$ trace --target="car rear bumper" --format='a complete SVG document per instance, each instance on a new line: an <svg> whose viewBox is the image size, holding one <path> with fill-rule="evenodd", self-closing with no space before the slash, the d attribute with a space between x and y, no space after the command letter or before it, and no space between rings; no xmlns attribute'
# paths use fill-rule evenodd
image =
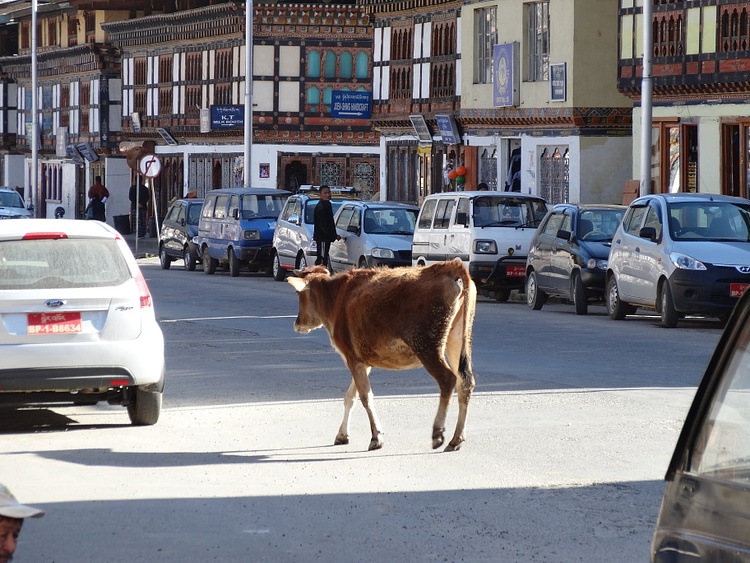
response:
<svg viewBox="0 0 750 563"><path fill-rule="evenodd" d="M731 312L738 300L738 296L732 296L731 291L734 284L750 284L750 275L742 275L733 267L723 267L709 266L707 271L698 271L678 269L671 276L669 282L675 308L678 312L688 314L721 314Z"/></svg>

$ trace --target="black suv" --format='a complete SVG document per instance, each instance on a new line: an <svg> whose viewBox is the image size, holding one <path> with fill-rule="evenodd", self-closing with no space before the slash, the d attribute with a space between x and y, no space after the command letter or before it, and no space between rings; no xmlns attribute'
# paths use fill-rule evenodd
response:
<svg viewBox="0 0 750 563"><path fill-rule="evenodd" d="M193 242L193 237L197 235L198 227L203 200L198 198L183 198L173 202L163 221L159 239L159 256L162 269L169 269L172 261L178 259L184 259L184 269L190 271L195 270L198 259L197 249Z"/></svg>
<svg viewBox="0 0 750 563"><path fill-rule="evenodd" d="M540 310L550 295L568 299L574 303L576 314L582 315L587 313L589 300L593 299L602 300L604 295L606 269L612 238L627 208L621 205L573 204L556 204L548 213L538 228L531 243L526 266L526 293L528 306L535 310Z"/></svg>

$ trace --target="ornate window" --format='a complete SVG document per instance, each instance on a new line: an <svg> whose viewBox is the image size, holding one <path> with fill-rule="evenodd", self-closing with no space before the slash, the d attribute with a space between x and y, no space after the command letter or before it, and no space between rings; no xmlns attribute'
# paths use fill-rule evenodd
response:
<svg viewBox="0 0 750 563"><path fill-rule="evenodd" d="M339 60L339 77L346 79L351 79L353 72L353 59L352 55L347 50L341 53Z"/></svg>
<svg viewBox="0 0 750 563"><path fill-rule="evenodd" d="M193 82L202 80L202 53L188 53L186 57L185 80L189 82Z"/></svg>
<svg viewBox="0 0 750 563"><path fill-rule="evenodd" d="M527 50L528 54L527 65L527 80L532 81L549 81L550 30L549 1L543 2L535 2L527 4L527 19L528 23L527 36Z"/></svg>
<svg viewBox="0 0 750 563"><path fill-rule="evenodd" d="M561 155L559 148L545 148L540 157L540 178L541 176L540 195L551 205L569 202L569 151L566 147Z"/></svg>
<svg viewBox="0 0 750 563"><path fill-rule="evenodd" d="M307 69L307 77L314 78L320 78L321 70L321 59L320 54L316 51L312 51L308 54Z"/></svg>
<svg viewBox="0 0 750 563"><path fill-rule="evenodd" d="M492 62L494 45L498 42L496 18L497 16L497 7L487 7L474 10L474 70L473 82L476 84L491 84L493 80L493 66Z"/></svg>
<svg viewBox="0 0 750 563"><path fill-rule="evenodd" d="M343 185L342 165L338 162L332 161L325 161L320 164L320 172L319 176L320 180L320 185L339 186Z"/></svg>
<svg viewBox="0 0 750 563"><path fill-rule="evenodd" d="M736 8L726 7L721 10L720 39L720 52L727 52L746 51L749 47L749 30L748 13L746 7L739 10Z"/></svg>
<svg viewBox="0 0 750 563"><path fill-rule="evenodd" d="M324 78L336 78L336 55L332 51L328 51L325 55L324 67L323 70Z"/></svg>
<svg viewBox="0 0 750 563"><path fill-rule="evenodd" d="M368 78L369 66L369 60L367 54L364 52L359 52L356 57L355 70L355 75L357 79L364 79Z"/></svg>

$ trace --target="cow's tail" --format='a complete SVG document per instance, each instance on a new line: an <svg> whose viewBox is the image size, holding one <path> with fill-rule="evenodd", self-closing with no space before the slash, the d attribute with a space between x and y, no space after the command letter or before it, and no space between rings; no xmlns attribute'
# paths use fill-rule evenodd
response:
<svg viewBox="0 0 750 563"><path fill-rule="evenodd" d="M463 311L463 336L458 369L462 378L464 387L470 392L474 389L475 383L472 364L472 333L475 314L477 293L475 284L464 268L463 283L462 307Z"/></svg>

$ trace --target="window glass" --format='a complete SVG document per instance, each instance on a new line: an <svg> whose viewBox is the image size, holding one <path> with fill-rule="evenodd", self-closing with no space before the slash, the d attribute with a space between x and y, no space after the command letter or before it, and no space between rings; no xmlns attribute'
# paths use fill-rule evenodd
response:
<svg viewBox="0 0 750 563"><path fill-rule="evenodd" d="M0 290L107 287L120 285L131 277L127 264L114 239L34 239L30 240L3 241L0 245Z"/></svg>
<svg viewBox="0 0 750 563"><path fill-rule="evenodd" d="M563 214L555 212L556 213L551 213L543 227L543 233L552 237L556 237L558 231L561 227L563 222Z"/></svg>
<svg viewBox="0 0 750 563"><path fill-rule="evenodd" d="M316 51L311 51L308 56L307 71L307 76L313 78L319 78L321 69L321 59L320 54Z"/></svg>
<svg viewBox="0 0 750 563"><path fill-rule="evenodd" d="M455 203L455 199L441 199L438 203L433 224L433 228L440 229L446 229L448 228L451 215Z"/></svg>
<svg viewBox="0 0 750 563"><path fill-rule="evenodd" d="M347 206L340 213L336 222L336 227L341 229L346 230L349 225L354 210L354 206Z"/></svg>
<svg viewBox="0 0 750 563"><path fill-rule="evenodd" d="M527 38L528 68L527 77L529 81L549 81L550 30L549 1L542 2L534 2L527 4L527 10L528 34Z"/></svg>
<svg viewBox="0 0 750 563"><path fill-rule="evenodd" d="M496 7L474 9L474 84L490 84L493 80L493 51L494 45L498 43L496 17L497 11Z"/></svg>
<svg viewBox="0 0 750 563"><path fill-rule="evenodd" d="M720 479L742 483L746 485L750 483L750 326L746 324L741 330L738 340L720 380L719 386L691 453L690 470L696 473Z"/></svg>
<svg viewBox="0 0 750 563"><path fill-rule="evenodd" d="M431 227L433 217L437 203L437 200L433 199L424 202L419 218L419 222L418 224L419 228L428 229Z"/></svg>
<svg viewBox="0 0 750 563"><path fill-rule="evenodd" d="M239 209L239 198L236 194L231 197L230 204L228 214L228 216L233 218L235 213L235 211Z"/></svg>
<svg viewBox="0 0 750 563"><path fill-rule="evenodd" d="M187 223L191 225L198 225L199 221L200 213L201 209L201 205L194 204L196 205L190 205L188 211L188 216Z"/></svg>
<svg viewBox="0 0 750 563"><path fill-rule="evenodd" d="M171 219L178 222L180 222L182 219L184 222L185 218L185 206L183 205L179 205L174 208L174 212L176 212L176 216Z"/></svg>
<svg viewBox="0 0 750 563"><path fill-rule="evenodd" d="M561 227L561 229L570 232L572 232L572 216L566 213L567 214L563 214L563 219Z"/></svg>
<svg viewBox="0 0 750 563"><path fill-rule="evenodd" d="M336 78L336 55L332 51L328 51L325 55L324 66L324 78Z"/></svg>
<svg viewBox="0 0 750 563"><path fill-rule="evenodd" d="M645 221L643 227L653 227L656 231L656 237L660 238L662 233L662 229L661 212L658 205L654 201L649 206Z"/></svg>
<svg viewBox="0 0 750 563"><path fill-rule="evenodd" d="M219 195L216 199L216 203L214 211L214 218L218 219L222 219L226 218L227 209L227 205L229 201L229 196L225 195Z"/></svg>
<svg viewBox="0 0 750 563"><path fill-rule="evenodd" d="M172 221L177 221L180 213L181 205L173 205L170 209L169 214L167 218L167 220Z"/></svg>
<svg viewBox="0 0 750 563"><path fill-rule="evenodd" d="M206 218L210 218L213 216L213 212L215 204L216 198L210 197L205 200L201 213L202 217Z"/></svg>
<svg viewBox="0 0 750 563"><path fill-rule="evenodd" d="M641 225L648 209L646 206L632 207L632 211L625 219L627 223L624 226L626 232L634 236L638 236Z"/></svg>
<svg viewBox="0 0 750 563"><path fill-rule="evenodd" d="M462 214L467 218L468 218L470 210L470 199L463 197L459 198L457 208L456 215L454 220L454 224L464 225L464 219L458 216ZM461 222L458 222L459 218L462 219Z"/></svg>

